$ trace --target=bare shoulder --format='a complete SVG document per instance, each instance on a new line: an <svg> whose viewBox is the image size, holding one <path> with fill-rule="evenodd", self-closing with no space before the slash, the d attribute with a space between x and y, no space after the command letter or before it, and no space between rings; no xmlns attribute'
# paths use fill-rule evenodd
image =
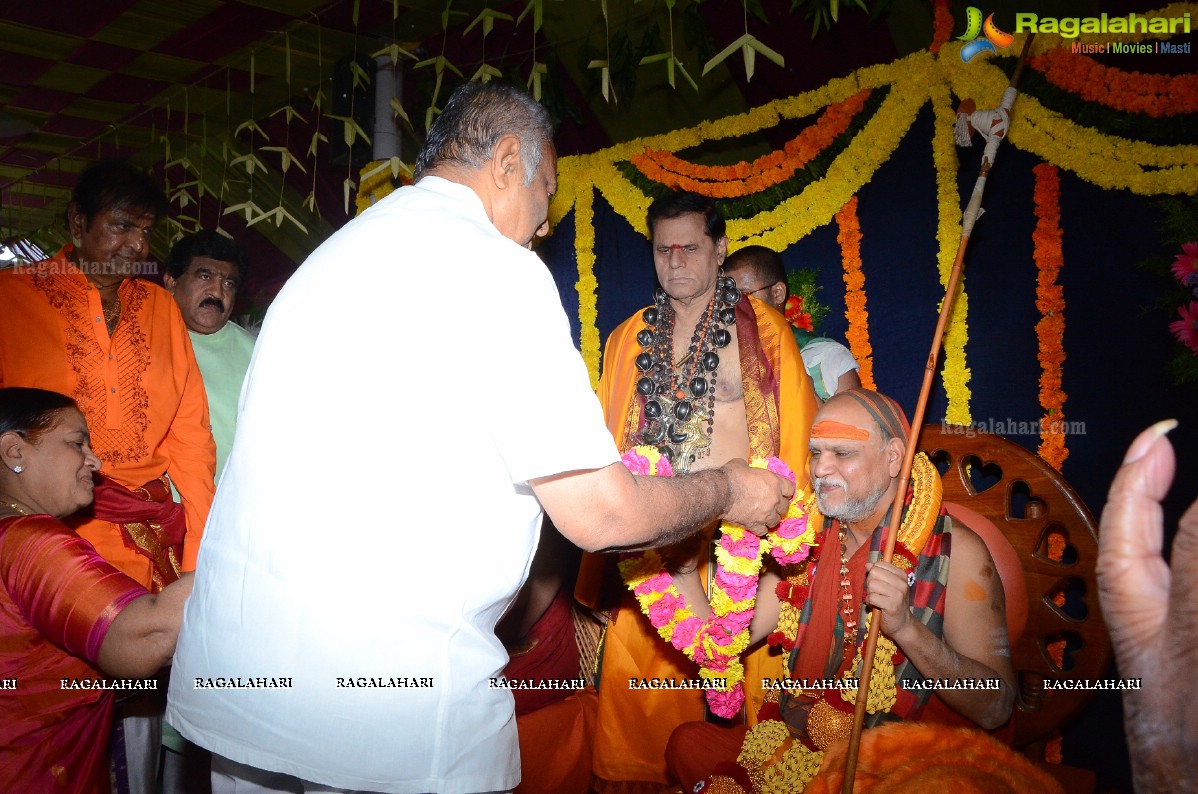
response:
<svg viewBox="0 0 1198 794"><path fill-rule="evenodd" d="M952 568L960 567L977 569L985 565L993 565L993 560L987 545L979 534L958 519L953 518L951 533L951 552Z"/></svg>
<svg viewBox="0 0 1198 794"><path fill-rule="evenodd" d="M952 531L951 561L948 579L948 599L957 606L957 610L966 603L976 604L980 609L984 604L988 611L1002 610L1005 600L1004 587L996 565L984 539L968 526L954 521ZM995 618L1005 620L1000 612Z"/></svg>

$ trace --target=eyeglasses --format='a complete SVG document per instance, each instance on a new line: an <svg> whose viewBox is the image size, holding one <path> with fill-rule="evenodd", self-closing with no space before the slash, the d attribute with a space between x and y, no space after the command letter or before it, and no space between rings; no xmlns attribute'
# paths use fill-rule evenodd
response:
<svg viewBox="0 0 1198 794"><path fill-rule="evenodd" d="M756 296L756 294L770 289L774 286L774 283L751 290L741 289L742 294L752 296Z"/></svg>

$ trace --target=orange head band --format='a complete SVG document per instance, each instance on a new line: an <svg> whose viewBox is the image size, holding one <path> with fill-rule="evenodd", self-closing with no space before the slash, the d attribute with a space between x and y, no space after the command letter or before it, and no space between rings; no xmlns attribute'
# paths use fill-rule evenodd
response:
<svg viewBox="0 0 1198 794"><path fill-rule="evenodd" d="M830 420L822 420L814 425L810 433L810 438L846 439L844 440L867 441L870 436L869 431L849 424Z"/></svg>

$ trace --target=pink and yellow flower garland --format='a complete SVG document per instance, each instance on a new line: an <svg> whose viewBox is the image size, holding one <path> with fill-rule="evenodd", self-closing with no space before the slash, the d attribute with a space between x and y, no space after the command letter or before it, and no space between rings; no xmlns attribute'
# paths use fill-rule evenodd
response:
<svg viewBox="0 0 1198 794"><path fill-rule="evenodd" d="M816 533L806 519L813 496L797 489L785 518L763 539L736 525L724 522L716 549L717 570L710 585L711 616L705 620L696 615L677 588L660 555L654 550L623 554L618 566L625 583L633 592L641 608L660 636L700 666L700 677L713 682L713 687L705 692L711 711L721 717L735 717L744 702L744 668L739 656L749 644L749 628L754 612L758 582L764 555L768 552L781 564L790 565L807 558ZM672 467L656 448L641 446L624 453L623 462L634 474L672 476ZM755 460L750 465L767 469L794 482L796 478L785 463L774 457L765 461Z"/></svg>

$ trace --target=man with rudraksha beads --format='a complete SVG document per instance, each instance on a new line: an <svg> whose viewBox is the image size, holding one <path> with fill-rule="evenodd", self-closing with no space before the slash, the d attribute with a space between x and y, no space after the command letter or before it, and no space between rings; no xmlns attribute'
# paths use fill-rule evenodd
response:
<svg viewBox="0 0 1198 794"><path fill-rule="evenodd" d="M779 457L800 473L805 467L808 431L817 403L792 334L782 316L762 302L744 297L721 271L728 245L725 220L713 200L693 193L676 191L653 202L647 218L658 282L653 305L622 323L608 339L599 393L608 426L621 450L650 444L671 460L675 473L718 467L732 459ZM608 612L600 676L600 695L593 764L598 789L617 782L621 791L655 791L667 782L664 760L665 743L676 725L704 717L702 690L631 690L629 679L695 679L698 667L662 639L618 580L611 557L590 556L584 561L576 594L583 603ZM672 550L673 563L684 568L707 567L714 525L697 541ZM764 649L746 659L747 683L781 670L780 657ZM749 686L746 713L755 714L763 696L759 687Z"/></svg>

